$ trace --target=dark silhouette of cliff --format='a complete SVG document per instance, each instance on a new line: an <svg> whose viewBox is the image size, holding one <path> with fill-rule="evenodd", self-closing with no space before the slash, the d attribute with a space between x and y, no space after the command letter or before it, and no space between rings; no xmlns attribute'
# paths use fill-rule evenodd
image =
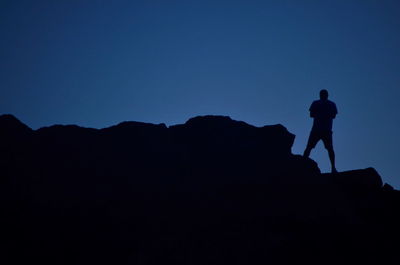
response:
<svg viewBox="0 0 400 265"><path fill-rule="evenodd" d="M108 128L96 129L58 125L32 130L11 115L1 115L0 120L0 168L1 244L3 264L392 264L398 259L396 254L399 246L400 194L389 185L383 183L378 173L372 168L344 172L337 174L321 174L315 162L290 152L295 137L281 125L256 127L221 116L206 116L192 118L184 124L169 127L137 122L124 122Z"/></svg>

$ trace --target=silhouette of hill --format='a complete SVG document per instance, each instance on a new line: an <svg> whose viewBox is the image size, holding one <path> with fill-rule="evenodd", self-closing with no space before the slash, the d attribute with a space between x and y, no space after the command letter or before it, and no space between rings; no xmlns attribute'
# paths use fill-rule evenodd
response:
<svg viewBox="0 0 400 265"><path fill-rule="evenodd" d="M373 168L362 169L334 174L322 174L314 161L290 153L295 137L281 125L257 127L222 116L209 116L195 117L180 125L169 126L127 121L105 129L82 128L74 125L58 125L32 130L11 115L1 115L0 120L0 201L2 216L1 242L5 264L390 264L395 262L400 232L400 193L387 184L383 185L381 178Z"/></svg>

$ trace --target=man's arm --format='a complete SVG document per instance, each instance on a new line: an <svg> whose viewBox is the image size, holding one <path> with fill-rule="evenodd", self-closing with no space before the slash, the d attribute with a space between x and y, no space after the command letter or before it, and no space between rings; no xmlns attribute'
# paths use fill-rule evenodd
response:
<svg viewBox="0 0 400 265"><path fill-rule="evenodd" d="M315 106L314 102L313 102L310 107L309 109L310 113L310 117L314 118L315 116Z"/></svg>
<svg viewBox="0 0 400 265"><path fill-rule="evenodd" d="M333 103L333 109L332 118L334 119L338 113L337 108L335 103Z"/></svg>

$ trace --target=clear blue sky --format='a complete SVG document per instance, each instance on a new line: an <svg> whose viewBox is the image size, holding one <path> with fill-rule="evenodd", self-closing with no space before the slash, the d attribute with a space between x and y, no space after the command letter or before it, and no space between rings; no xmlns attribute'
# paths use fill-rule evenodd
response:
<svg viewBox="0 0 400 265"><path fill-rule="evenodd" d="M84 1L78 0L36 1L0 0L0 114L11 113L33 129L54 124L76 124L87 127L105 127L127 120L172 124L183 123L190 117L207 114L221 114L259 126L281 123L297 136L293 149L293 153L302 153L313 121L308 116L308 107L323 87L329 90L331 100L336 102L339 112L334 124L334 141L339 171L374 166L387 182L400 189L400 109L399 105L400 91L400 1L369 0L317 1L304 0L280 1L205 1L144 0L140 1ZM321 142L311 156L319 163L322 172L330 170L328 157Z"/></svg>

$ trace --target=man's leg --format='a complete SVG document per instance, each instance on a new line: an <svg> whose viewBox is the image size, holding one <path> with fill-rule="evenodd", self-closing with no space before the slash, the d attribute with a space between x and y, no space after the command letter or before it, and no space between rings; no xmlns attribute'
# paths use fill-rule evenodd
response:
<svg viewBox="0 0 400 265"><path fill-rule="evenodd" d="M311 152L311 151L316 145L319 140L319 138L317 134L315 132L311 131L309 137L307 145L305 151L304 149L303 157L304 157L308 158Z"/></svg>
<svg viewBox="0 0 400 265"><path fill-rule="evenodd" d="M335 153L333 148L332 133L333 132L328 132L323 138L324 145L328 152L329 157L331 165L331 172L333 173L337 173L337 171L335 165Z"/></svg>
<svg viewBox="0 0 400 265"><path fill-rule="evenodd" d="M304 150L303 157L304 157L308 158L310 155L312 148L307 145L306 149Z"/></svg>
<svg viewBox="0 0 400 265"><path fill-rule="evenodd" d="M333 148L334 147L332 147L328 149L329 158L331 163L332 173L337 173L337 171L335 165L335 154Z"/></svg>

